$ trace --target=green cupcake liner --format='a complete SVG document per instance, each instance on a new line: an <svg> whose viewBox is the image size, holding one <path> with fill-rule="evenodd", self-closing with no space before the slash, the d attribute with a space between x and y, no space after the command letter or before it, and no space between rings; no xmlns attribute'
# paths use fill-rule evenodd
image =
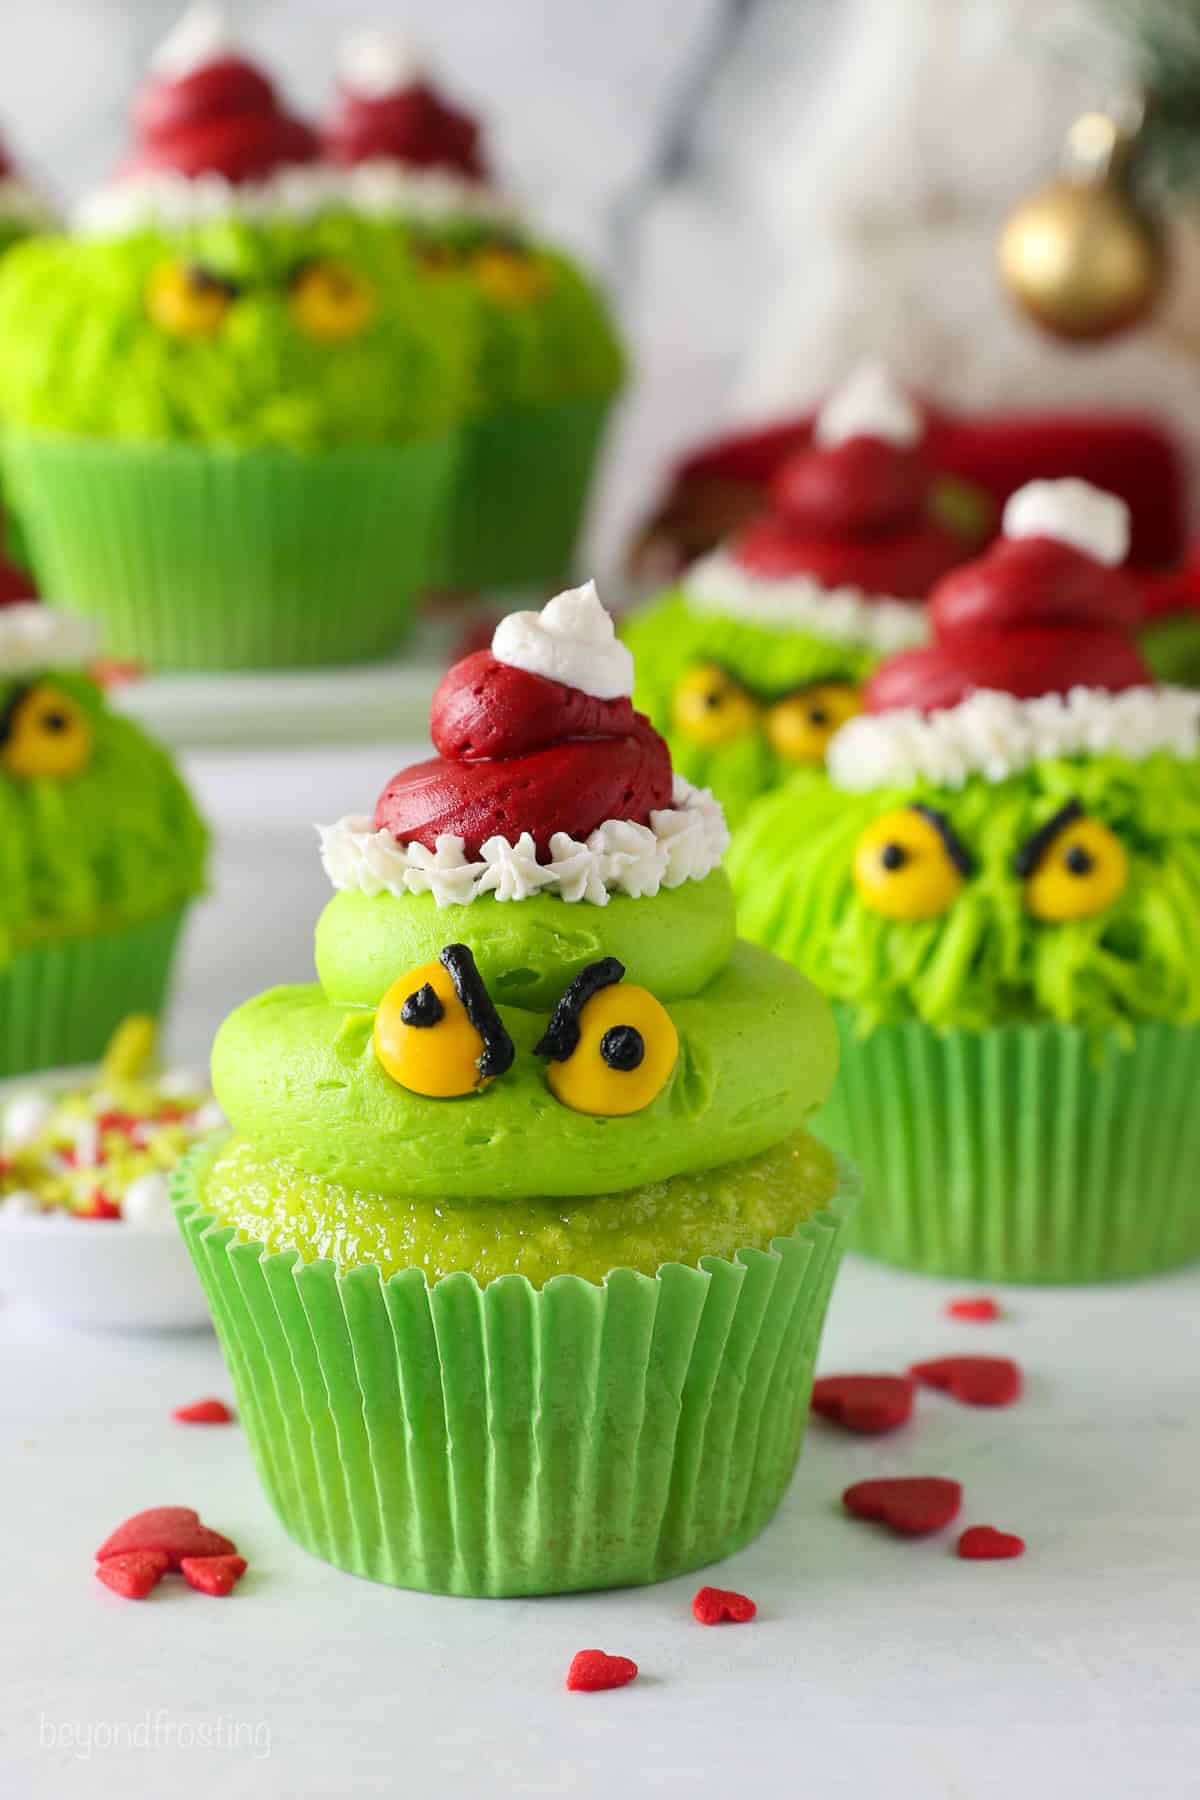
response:
<svg viewBox="0 0 1200 1800"><path fill-rule="evenodd" d="M449 514L436 586L467 591L558 583L568 578L612 401L608 398L505 410L470 422L462 431L462 457Z"/></svg>
<svg viewBox="0 0 1200 1800"><path fill-rule="evenodd" d="M163 1009L172 960L186 910L181 905L145 922L88 936L78 936L19 950L0 970L0 1078L37 1069L89 1064L99 1059L116 1027L133 1012L158 1016Z"/></svg>
<svg viewBox="0 0 1200 1800"><path fill-rule="evenodd" d="M402 642L411 622L414 596L431 582L461 447L455 433L390 447L345 448L304 455L281 448L244 449L175 445L129 445L14 432L6 440L3 463L42 593L99 621L107 653L161 669L265 668L346 663L390 653Z"/></svg>
<svg viewBox="0 0 1200 1800"><path fill-rule="evenodd" d="M208 1297L261 1479L286 1529L310 1552L346 1570L392 1585L473 1596L528 1595L658 1581L731 1553L757 1534L773 1514L792 1476L807 1420L814 1361L857 1182L847 1168L832 1205L762 1252L744 1249L733 1261L703 1257L699 1266L665 1265L654 1278L619 1268L601 1286L564 1274L537 1290L522 1275L505 1276L482 1288L465 1272L430 1285L417 1268L383 1279L374 1264L341 1275L330 1261L300 1262L294 1252L269 1254L203 1210L203 1174L213 1150L202 1148L182 1164L174 1185L177 1215Z"/></svg>
<svg viewBox="0 0 1200 1800"><path fill-rule="evenodd" d="M868 1195L857 1216L850 1247L907 1269L971 1279L1033 1283L1085 1283L1150 1275L1200 1257L1200 1028L1144 1023L1127 1050L1112 1038L1100 1050L1084 1030L1052 1023L1003 1025L989 1030L938 1033L919 1021L880 1027L864 1039L855 1037L852 1011L838 1008L844 1046L838 1081L813 1127L834 1148L852 1148Z"/></svg>

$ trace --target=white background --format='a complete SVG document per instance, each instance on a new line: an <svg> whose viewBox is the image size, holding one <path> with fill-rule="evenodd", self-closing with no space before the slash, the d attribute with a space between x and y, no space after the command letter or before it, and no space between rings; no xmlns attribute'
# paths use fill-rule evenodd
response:
<svg viewBox="0 0 1200 1800"><path fill-rule="evenodd" d="M214 1339L85 1336L0 1306L0 1793L36 1800L83 1796L317 1800L354 1794L478 1799L761 1796L909 1800L1176 1800L1199 1791L1200 1460L1194 1399L1200 1356L1200 1272L1119 1289L1013 1293L1003 1324L971 1327L943 1317L948 1285L849 1263L835 1297L822 1360L825 1370L898 1370L913 1360L954 1350L1011 1353L1025 1369L1028 1391L1015 1408L987 1413L922 1394L914 1424L884 1440L852 1439L816 1422L795 1483L774 1525L709 1579L751 1593L762 1609L753 1626L704 1631L688 1614L699 1576L640 1591L529 1601L473 1602L388 1591L325 1568L289 1542L258 1491L240 1430L176 1427L172 1407L228 1388ZM417 747L301 757L192 758L189 772L208 811L224 818L216 870L222 896L200 909L186 952L173 1031L175 1053L195 1057L229 1005L269 982L308 974L313 917L327 894L307 822L365 804ZM138 1606L109 1595L91 1576L93 1548L128 1513L159 1503L191 1504L246 1552L252 1569L232 1600L218 1602L173 1586ZM967 1489L961 1524L985 1522L1026 1535L1029 1553L1017 1562L971 1565L952 1555L953 1535L906 1543L841 1515L838 1495L851 1480L889 1471L956 1476ZM569 1696L561 1685L571 1654L584 1646L634 1656L643 1675L623 1692ZM162 1709L161 1749L104 1749L107 1734L127 1735ZM239 1750L180 1748L179 1737L218 1724L243 1731Z"/></svg>

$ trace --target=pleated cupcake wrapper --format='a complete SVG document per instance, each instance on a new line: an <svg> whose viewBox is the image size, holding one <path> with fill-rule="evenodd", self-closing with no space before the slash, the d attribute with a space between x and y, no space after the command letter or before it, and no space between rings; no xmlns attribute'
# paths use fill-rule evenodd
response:
<svg viewBox="0 0 1200 1800"><path fill-rule="evenodd" d="M463 450L438 573L438 585L456 591L554 584L568 578L611 405L607 398L514 409L483 416L462 428Z"/></svg>
<svg viewBox="0 0 1200 1800"><path fill-rule="evenodd" d="M37 1069L78 1065L98 1061L115 1029L132 1012L157 1016L163 1008L173 956L186 908L178 907L137 925L18 950L0 969L0 1078Z"/></svg>
<svg viewBox="0 0 1200 1800"><path fill-rule="evenodd" d="M482 1288L465 1272L430 1285L416 1268L384 1280L373 1264L341 1275L330 1261L301 1263L294 1252L269 1254L213 1221L201 1199L208 1150L183 1163L174 1183L177 1214L209 1300L261 1478L285 1527L307 1549L341 1568L393 1585L474 1596L526 1595L658 1581L729 1554L757 1534L774 1512L791 1478L806 1425L814 1360L857 1183L848 1168L832 1205L766 1251L747 1250L691 1268L668 1264L654 1277L619 1268L601 1285L563 1274L537 1290L521 1275L503 1277Z"/></svg>
<svg viewBox="0 0 1200 1800"><path fill-rule="evenodd" d="M852 1146L866 1190L850 1246L907 1269L991 1281L1083 1283L1148 1275L1200 1258L1200 1027L1142 1024L1129 1050L1110 1040L1100 1053L1085 1031L1053 1023L1014 1025L940 1035L918 1021L882 1027L865 1038L855 1038L852 1013L841 1008L843 1052L839 1078L813 1129L838 1149Z"/></svg>
<svg viewBox="0 0 1200 1800"><path fill-rule="evenodd" d="M391 447L330 450L305 456L288 450L126 445L12 432L4 445L5 474L23 525L41 591L100 622L106 653L162 669L262 668L347 663L389 653L403 641L411 623L414 597L431 584L462 446L456 433Z"/></svg>

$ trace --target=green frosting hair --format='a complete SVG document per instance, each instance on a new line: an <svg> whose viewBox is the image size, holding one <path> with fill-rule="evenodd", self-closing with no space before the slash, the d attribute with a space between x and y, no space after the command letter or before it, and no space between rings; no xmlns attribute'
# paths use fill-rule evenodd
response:
<svg viewBox="0 0 1200 1800"><path fill-rule="evenodd" d="M727 862L739 902L739 925L745 935L790 959L832 998L852 1004L861 1032L884 1022L918 1018L937 1028L983 1029L1002 1021L1046 1019L1126 1036L1138 1021L1157 1019L1185 1025L1200 1021L1200 764L1160 752L1138 763L1115 754L1046 760L999 784L974 776L959 791L924 785L851 794L821 778L785 787L760 801L736 836ZM943 916L910 922L888 919L865 904L853 880L852 861L860 833L881 814L916 803L940 809L974 861L967 883ZM1072 798L1117 835L1129 859L1127 887L1109 908L1088 918L1049 923L1030 916L1012 859L1020 846Z"/></svg>
<svg viewBox="0 0 1200 1800"><path fill-rule="evenodd" d="M44 680L74 700L84 712L92 733L92 752L84 768L70 777L19 778L0 768L0 970L23 948L66 937L116 929L153 919L199 893L203 888L207 833L169 756L131 721L111 711L97 685L82 674L49 671L43 676L15 678L0 676L0 718L22 688Z"/></svg>
<svg viewBox="0 0 1200 1800"><path fill-rule="evenodd" d="M0 410L12 424L32 430L134 442L281 446L304 452L347 445L383 444L444 429L459 420L475 401L472 304L467 293L451 288L431 307L427 282L414 267L394 229L341 214L330 214L309 222L224 220L168 233L151 229L121 239L48 237L17 246L0 267ZM374 313L359 336L335 342L315 340L297 328L289 308L289 280L302 265L327 256L345 264L371 284ZM219 331L208 337L182 338L165 332L148 314L144 298L150 275L173 259L196 263L240 288Z"/></svg>
<svg viewBox="0 0 1200 1800"><path fill-rule="evenodd" d="M880 659L871 652L795 630L775 630L758 623L691 606L683 585L632 616L622 627L622 635L634 654L636 675L635 704L648 715L670 745L674 769L696 785L713 789L732 825L744 816L752 801L796 772L778 756L761 727L731 743L714 748L695 744L679 733L673 720L673 698L678 683L692 665L706 660L717 664L755 694L769 701L812 683L831 680L862 681Z"/></svg>

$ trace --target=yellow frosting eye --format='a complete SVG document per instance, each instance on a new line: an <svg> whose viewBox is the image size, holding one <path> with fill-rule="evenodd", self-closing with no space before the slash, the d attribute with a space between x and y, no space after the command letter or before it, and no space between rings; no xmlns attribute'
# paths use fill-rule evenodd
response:
<svg viewBox="0 0 1200 1800"><path fill-rule="evenodd" d="M1025 901L1031 916L1049 923L1090 917L1110 907L1120 896L1128 882L1128 857L1122 843L1106 825L1085 815L1078 801L1071 801L1017 853L1016 872L1026 878Z"/></svg>
<svg viewBox="0 0 1200 1800"><path fill-rule="evenodd" d="M86 765L92 752L93 734L90 721L80 702L49 682L39 682L19 695L0 726L0 763L10 775L23 779L60 779L75 775Z"/></svg>
<svg viewBox="0 0 1200 1800"><path fill-rule="evenodd" d="M159 265L148 278L145 296L147 313L154 323L170 335L187 339L196 339L214 336L220 331L238 292L235 284L196 264L183 261L171 261Z"/></svg>
<svg viewBox="0 0 1200 1800"><path fill-rule="evenodd" d="M788 696L774 704L767 713L766 728L769 741L782 760L799 764L823 764L828 742L837 729L861 710L861 693L857 685L850 682L825 682L815 684Z"/></svg>
<svg viewBox="0 0 1200 1800"><path fill-rule="evenodd" d="M308 337L325 342L343 342L358 336L369 324L375 312L375 297L372 287L364 277L344 263L326 258L306 263L293 277L290 290L290 307L297 326Z"/></svg>
<svg viewBox="0 0 1200 1800"><path fill-rule="evenodd" d="M439 960L413 969L390 986L377 1008L373 1034L376 1057L391 1079L410 1092L436 1099L460 1097L477 1091L510 1067L515 1052L480 976L469 948L452 944L443 950Z"/></svg>
<svg viewBox="0 0 1200 1800"><path fill-rule="evenodd" d="M714 748L729 744L747 735L758 726L758 708L754 698L717 664L702 661L689 668L676 686L672 700L672 714L674 725L683 737L700 746Z"/></svg>
<svg viewBox="0 0 1200 1800"><path fill-rule="evenodd" d="M478 286L485 295L501 304L510 305L528 304L539 298L547 286L547 277L543 268L533 257L511 246L492 244L479 249L470 260Z"/></svg>
<svg viewBox="0 0 1200 1800"><path fill-rule="evenodd" d="M873 821L860 836L854 853L853 874L860 897L873 910L893 920L914 921L935 917L947 911L961 892L970 869L970 860L944 817L930 808L917 805L892 811Z"/></svg>
<svg viewBox="0 0 1200 1800"><path fill-rule="evenodd" d="M650 1105L667 1083L678 1057L678 1034L669 1013L647 989L623 983L624 967L615 958L605 958L589 966L567 988L536 1051L550 1060L547 1079L554 1097L573 1111L604 1117L630 1115Z"/></svg>

